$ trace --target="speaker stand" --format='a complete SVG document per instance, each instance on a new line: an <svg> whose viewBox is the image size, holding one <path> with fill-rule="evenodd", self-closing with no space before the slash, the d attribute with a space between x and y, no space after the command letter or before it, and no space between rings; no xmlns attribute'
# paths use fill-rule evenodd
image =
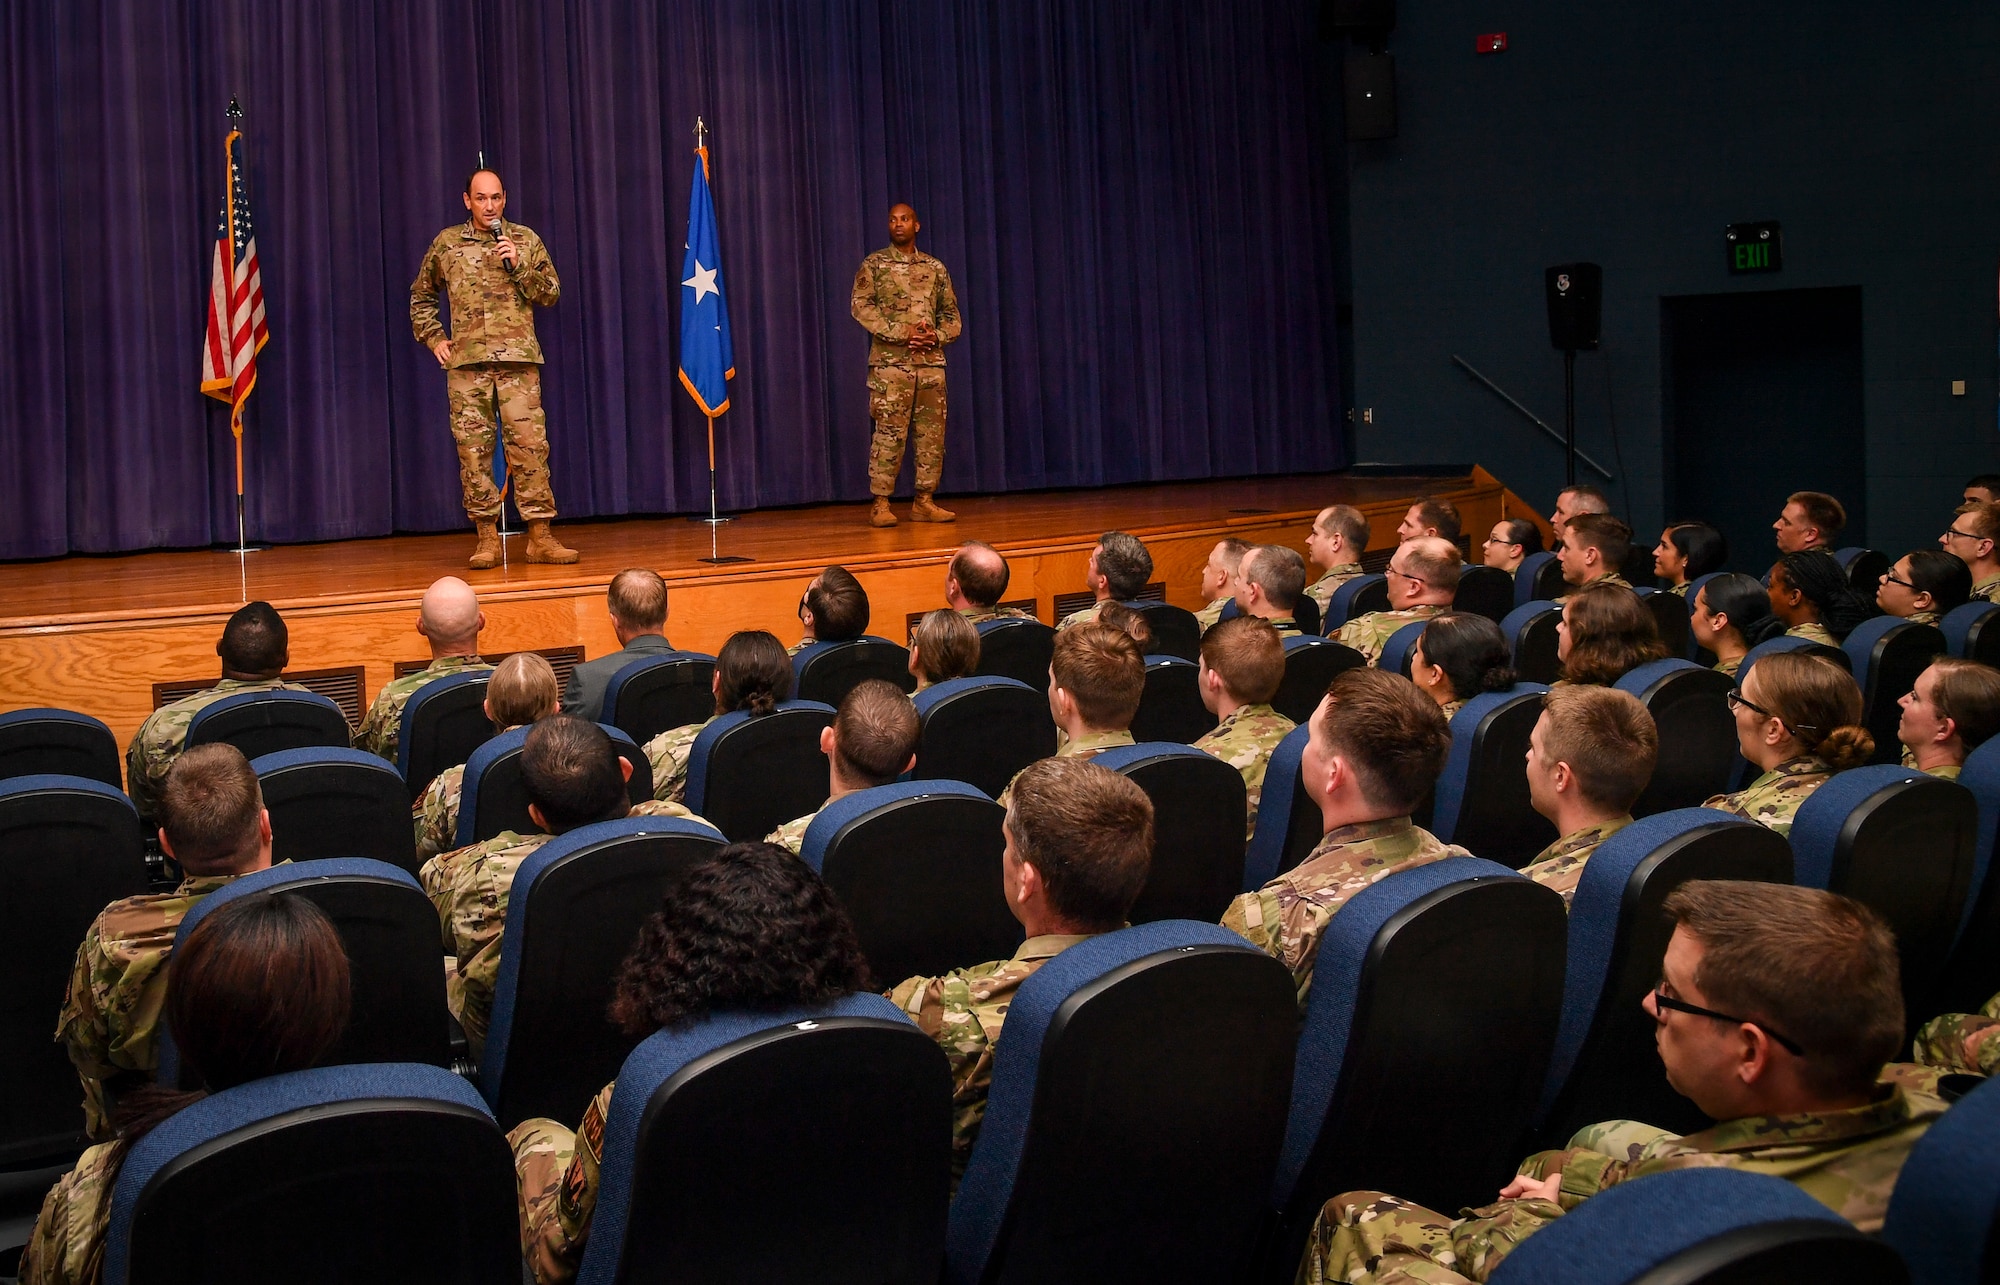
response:
<svg viewBox="0 0 2000 1285"><path fill-rule="evenodd" d="M1576 471L1577 451L1576 444L1574 374L1576 353L1575 348L1565 348L1564 353L1566 487L1576 486Z"/></svg>

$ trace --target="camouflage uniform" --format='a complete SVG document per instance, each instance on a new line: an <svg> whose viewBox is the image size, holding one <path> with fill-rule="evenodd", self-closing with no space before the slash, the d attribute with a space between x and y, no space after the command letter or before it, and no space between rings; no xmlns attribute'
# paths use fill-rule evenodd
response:
<svg viewBox="0 0 2000 1285"><path fill-rule="evenodd" d="M1303 636L1303 632L1299 627L1294 616L1290 614L1265 618L1267 623L1277 631L1281 638Z"/></svg>
<svg viewBox="0 0 2000 1285"><path fill-rule="evenodd" d="M1631 588L1630 582L1617 572L1611 572L1594 577L1577 586L1567 586L1563 594L1552 601L1558 604L1564 603L1573 595L1585 589L1600 585L1614 585Z"/></svg>
<svg viewBox="0 0 2000 1285"><path fill-rule="evenodd" d="M1272 751L1296 726L1291 720L1273 710L1269 704L1252 704L1239 707L1219 723L1218 727L1192 743L1194 748L1204 750L1232 766L1242 774L1246 787L1247 814L1246 841L1254 834L1262 785Z"/></svg>
<svg viewBox="0 0 2000 1285"><path fill-rule="evenodd" d="M1910 623L1937 626L1941 623L1942 616L1941 612L1920 610L1911 613L1907 618Z"/></svg>
<svg viewBox="0 0 2000 1285"><path fill-rule="evenodd" d="M158 708L141 724L126 752L127 791L144 822L153 825L160 795L172 764L182 752L190 723L201 710L227 697L249 692L282 690L304 692L309 689L279 679L246 681L224 678L214 686Z"/></svg>
<svg viewBox="0 0 2000 1285"><path fill-rule="evenodd" d="M1800 637L1814 643L1836 648L1840 645L1822 623L1810 622L1789 628L1785 633L1789 636Z"/></svg>
<svg viewBox="0 0 2000 1285"><path fill-rule="evenodd" d="M104 1143L85 1150L71 1171L58 1180L45 1197L29 1241L20 1260L18 1279L25 1285L97 1285L102 1279L103 1257L120 1158L115 1144Z"/></svg>
<svg viewBox="0 0 2000 1285"><path fill-rule="evenodd" d="M1059 633L1073 626L1097 620L1099 611L1110 599L1099 599L1088 606L1071 613L1058 622L1056 629Z"/></svg>
<svg viewBox="0 0 2000 1285"><path fill-rule="evenodd" d="M1471 855L1459 846L1445 844L1404 816L1339 827L1326 833L1305 861L1256 891L1237 896L1220 922L1284 963L1294 975L1301 1013L1306 1009L1318 947L1330 919L1351 897L1392 873L1421 866L1449 857Z"/></svg>
<svg viewBox="0 0 2000 1285"><path fill-rule="evenodd" d="M1719 660L1712 668L1716 671L1731 677L1736 677L1744 658L1739 656L1733 659Z"/></svg>
<svg viewBox="0 0 2000 1285"><path fill-rule="evenodd" d="M1562 1174L1558 1198L1503 1200L1450 1217L1376 1192L1349 1192L1329 1201L1318 1217L1298 1279L1302 1282L1484 1282L1519 1242L1608 1186L1659 1173L1703 1167L1729 1168L1788 1180L1866 1233L1879 1231L1898 1174L1916 1142L1946 1107L1942 1099L1895 1084L1883 1084L1867 1105L1839 1112L1739 1118L1681 1138L1632 1121L1611 1121L1581 1129L1566 1150L1540 1152L1524 1161L1520 1172L1536 1180Z"/></svg>
<svg viewBox="0 0 2000 1285"><path fill-rule="evenodd" d="M450 851L425 862L417 877L439 913L445 951L454 960L447 974L447 1005L464 1029L475 1055L482 1049L490 1021L511 884L521 865L554 835L504 831L490 839ZM632 807L628 815L698 818L682 805L650 801Z"/></svg>
<svg viewBox="0 0 2000 1285"><path fill-rule="evenodd" d="M783 824L766 837L764 841L785 848L796 856L802 853L803 840L810 825L825 805L811 813Z"/></svg>
<svg viewBox="0 0 2000 1285"><path fill-rule="evenodd" d="M1692 588L1692 581L1685 581L1669 587L1667 591L1686 600Z"/></svg>
<svg viewBox="0 0 2000 1285"><path fill-rule="evenodd" d="M1919 1030L1914 1043L1914 1059L1922 1065L1947 1071L1973 1073L1990 1077L2000 1070L2000 996L1995 996L1984 1005L1979 1014L1948 1014L1932 1019Z"/></svg>
<svg viewBox="0 0 2000 1285"><path fill-rule="evenodd" d="M234 874L187 877L172 893L139 895L111 903L95 918L79 946L54 1038L63 1043L82 1080L87 1134L96 1141L110 1138L111 1091L139 1087L157 1067L157 1037L163 1021L167 971L176 933L183 919L203 897L233 881Z"/></svg>
<svg viewBox="0 0 2000 1285"><path fill-rule="evenodd" d="M1371 667L1376 666L1381 652L1391 637L1400 629L1414 622L1429 620L1450 610L1450 606L1443 604L1420 604L1405 609L1367 613L1342 625L1332 636L1333 640L1344 644L1360 652Z"/></svg>
<svg viewBox="0 0 2000 1285"><path fill-rule="evenodd" d="M957 611L967 622L976 625L994 620L1011 619L1034 620L1038 618L1031 612L1012 607L996 607L990 608L962 608Z"/></svg>
<svg viewBox="0 0 2000 1285"><path fill-rule="evenodd" d="M679 803L685 801L689 765L694 740L720 715L714 715L703 722L665 730L642 747L651 766L655 799Z"/></svg>
<svg viewBox="0 0 2000 1285"><path fill-rule="evenodd" d="M1069 947L1088 939L1088 935L1040 935L1026 940L1011 959L953 971L940 977L912 977L888 992L888 997L946 1052L953 1081L952 1171L954 1191L969 1159L983 1119L998 1044L1009 1004L1021 985L1044 964Z"/></svg>
<svg viewBox="0 0 2000 1285"><path fill-rule="evenodd" d="M1060 758L1075 757L1089 759L1108 749L1136 744L1129 730L1088 732L1072 741L1063 729L1058 728L1058 747L1053 757ZM1004 808L1010 805L1012 780L995 801Z"/></svg>
<svg viewBox="0 0 2000 1285"><path fill-rule="evenodd" d="M1759 823L1788 838L1794 816L1807 797L1830 777L1833 769L1822 760L1809 755L1789 760L1762 774L1743 790L1711 797L1701 806L1730 813Z"/></svg>
<svg viewBox="0 0 2000 1285"><path fill-rule="evenodd" d="M941 475L947 407L944 347L959 338L963 326L948 272L939 260L912 247L908 252L892 246L866 256L852 287L851 314L871 334L868 381L870 414L875 426L870 453L870 483L872 495L885 498L892 493L908 433L915 432L915 489L922 494L936 491ZM925 322L934 328L939 346L923 352L912 352L907 345L914 327Z"/></svg>
<svg viewBox="0 0 2000 1285"><path fill-rule="evenodd" d="M1458 698L1440 705L1440 710L1448 724L1468 702L1469 698Z"/></svg>
<svg viewBox="0 0 2000 1285"><path fill-rule="evenodd" d="M1358 562L1350 562L1336 565L1325 572L1321 577L1305 588L1303 592L1317 603L1323 616L1328 608L1334 592L1344 584L1366 573Z"/></svg>
<svg viewBox="0 0 2000 1285"><path fill-rule="evenodd" d="M1962 764L1941 764L1925 770L1927 774L1943 780L1955 781L1959 780L1962 770Z"/></svg>
<svg viewBox="0 0 2000 1285"><path fill-rule="evenodd" d="M454 655L436 658L424 669L386 682L378 693L353 738L353 747L371 753L393 763L397 762L400 725L405 707L416 691L432 680L466 672L490 672L494 667L475 656Z"/></svg>
<svg viewBox="0 0 2000 1285"><path fill-rule="evenodd" d="M1220 621L1222 611L1234 599L1226 595L1208 603L1193 613L1197 622L1198 634L1203 634Z"/></svg>
<svg viewBox="0 0 2000 1285"><path fill-rule="evenodd" d="M444 770L434 777L412 809L417 860L420 864L455 847L465 765L457 764Z"/></svg>
<svg viewBox="0 0 2000 1285"><path fill-rule="evenodd" d="M461 467L462 498L467 513L477 521L495 521L501 513L501 495L490 474L496 435L502 435L515 501L524 519L541 520L557 516L547 466L548 449L539 380L543 354L535 335L533 306L554 307L561 291L558 277L540 237L523 225L505 220L503 229L518 249L518 266L510 273L494 248L498 237L468 220L442 231L432 241L410 290L410 316L414 337L428 349L446 336L436 305L439 292L447 294L453 326L452 349L446 374L452 429Z"/></svg>
<svg viewBox="0 0 2000 1285"><path fill-rule="evenodd" d="M1977 582L1970 591L1970 599L1974 600L1995 601L1996 594L2000 594L2000 573Z"/></svg>
<svg viewBox="0 0 2000 1285"><path fill-rule="evenodd" d="M538 1285L557 1285L574 1279L583 1257L599 1187L604 1136L615 1084L605 1086L589 1104L577 1131L545 1118L530 1118L508 1133L516 1167L522 1252Z"/></svg>
<svg viewBox="0 0 2000 1285"><path fill-rule="evenodd" d="M1546 848L1529 864L1520 870L1520 874L1561 894L1566 911L1571 905L1586 862L1597 846L1630 824L1634 818L1627 814L1576 831L1561 838Z"/></svg>

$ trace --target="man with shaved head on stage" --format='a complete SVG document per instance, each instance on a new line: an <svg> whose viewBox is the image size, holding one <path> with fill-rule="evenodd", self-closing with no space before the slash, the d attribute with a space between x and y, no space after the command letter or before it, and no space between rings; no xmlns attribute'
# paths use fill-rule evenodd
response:
<svg viewBox="0 0 2000 1285"><path fill-rule="evenodd" d="M889 212L890 247L866 256L854 280L851 313L870 335L868 387L874 430L870 456L871 526L888 527L896 524L889 502L901 464L906 438L914 433L916 499L910 514L914 521L950 522L956 515L933 502L941 476L946 416L945 359L943 348L960 337L962 321L949 275L941 261L915 248L921 226L911 206L898 203Z"/></svg>

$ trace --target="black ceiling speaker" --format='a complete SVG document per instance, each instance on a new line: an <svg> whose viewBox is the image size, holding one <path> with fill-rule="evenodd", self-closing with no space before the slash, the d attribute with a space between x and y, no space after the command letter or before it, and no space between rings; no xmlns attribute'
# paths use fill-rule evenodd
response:
<svg viewBox="0 0 2000 1285"><path fill-rule="evenodd" d="M1394 56L1384 53L1353 52L1346 58L1344 69L1346 137L1350 140L1392 139L1397 133L1397 112Z"/></svg>

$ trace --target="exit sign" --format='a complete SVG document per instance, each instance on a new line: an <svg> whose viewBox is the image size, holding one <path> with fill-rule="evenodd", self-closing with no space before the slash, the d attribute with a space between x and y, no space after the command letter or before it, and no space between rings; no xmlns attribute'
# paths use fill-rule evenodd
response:
<svg viewBox="0 0 2000 1285"><path fill-rule="evenodd" d="M1725 232L1728 269L1731 274L1777 272L1782 269L1782 253L1780 224L1774 221L1730 225Z"/></svg>

